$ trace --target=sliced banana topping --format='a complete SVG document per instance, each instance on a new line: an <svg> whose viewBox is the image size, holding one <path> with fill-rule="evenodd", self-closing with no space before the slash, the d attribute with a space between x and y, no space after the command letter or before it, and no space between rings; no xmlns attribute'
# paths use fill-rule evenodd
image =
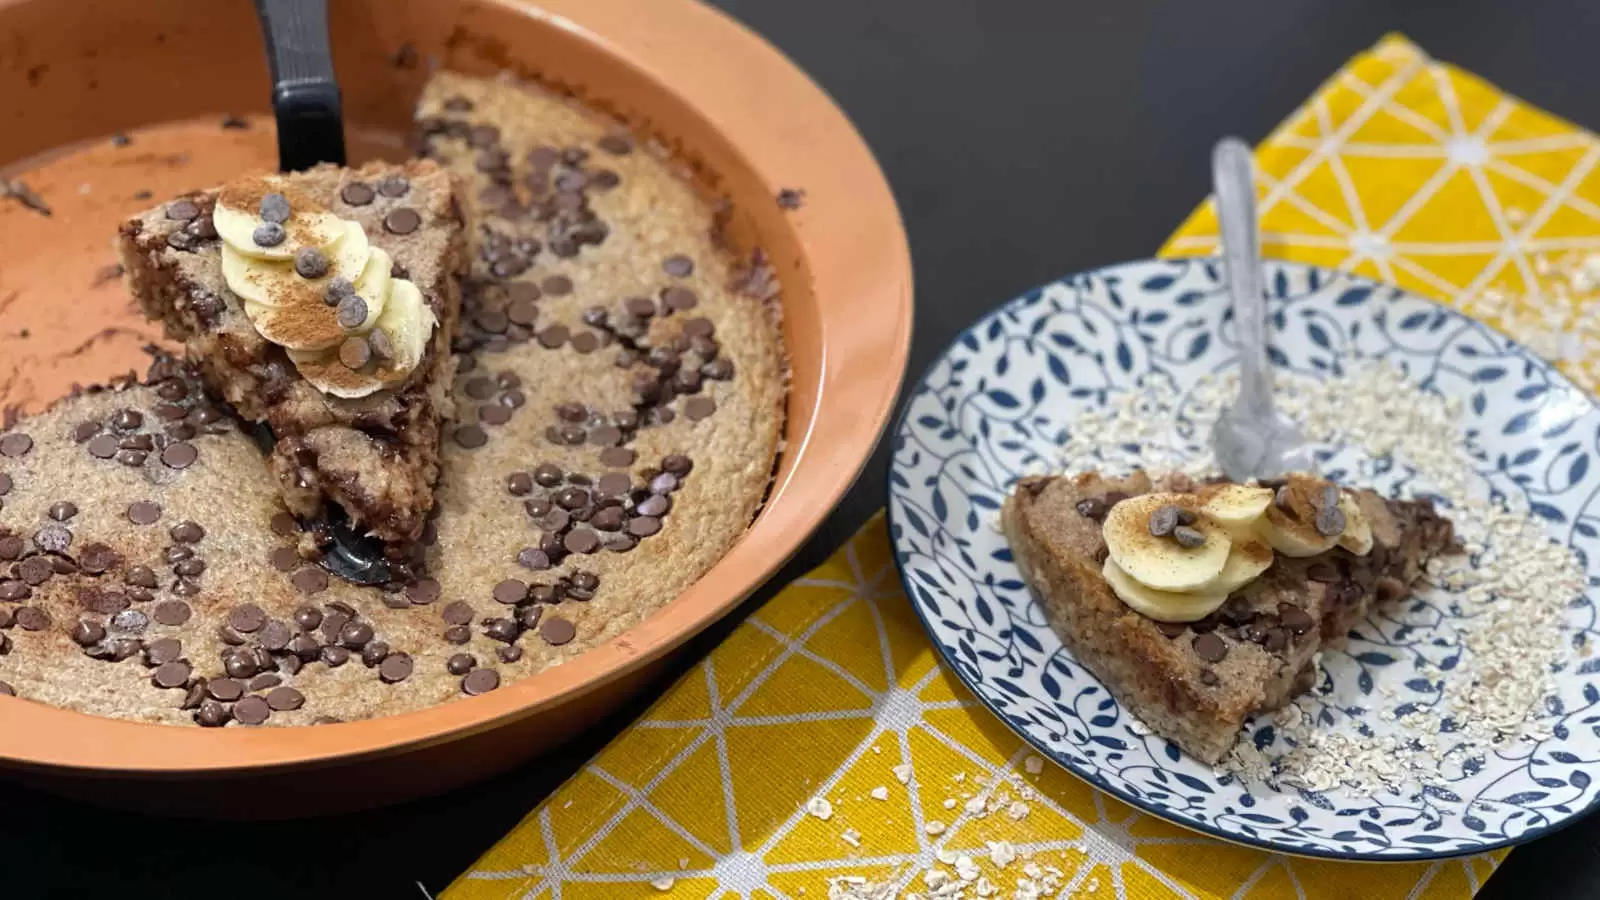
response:
<svg viewBox="0 0 1600 900"><path fill-rule="evenodd" d="M1253 532L1255 525L1273 499L1273 490L1264 487L1230 484L1208 485L1198 493L1201 503L1201 511L1226 529L1236 538L1249 536Z"/></svg>
<svg viewBox="0 0 1600 900"><path fill-rule="evenodd" d="M1224 566L1217 576L1207 587L1207 591L1219 591L1226 595L1251 583L1272 565L1274 555L1271 547L1257 540L1234 541Z"/></svg>
<svg viewBox="0 0 1600 900"><path fill-rule="evenodd" d="M1171 592L1154 589L1138 582L1121 569L1112 559L1107 558L1102 573L1115 595L1134 610L1156 621L1171 622L1193 622L1204 618L1221 606L1228 596L1226 591L1200 592Z"/></svg>
<svg viewBox="0 0 1600 900"><path fill-rule="evenodd" d="M1366 518L1353 494L1348 491L1343 491L1340 498L1339 507L1346 517L1346 528L1337 539L1340 546L1357 556L1365 556L1373 550L1374 540L1370 522Z"/></svg>
<svg viewBox="0 0 1600 900"><path fill-rule="evenodd" d="M415 284L392 276L393 261L387 252L371 244L359 222L340 219L278 175L244 179L221 189L214 217L222 242L222 271L229 288L242 299L246 316L263 338L285 348L300 373L319 390L343 398L363 397L404 381L421 362L437 321Z"/></svg>
<svg viewBox="0 0 1600 900"><path fill-rule="evenodd" d="M1231 484L1208 485L1193 494L1151 493L1118 502L1105 516L1102 535L1108 551L1103 573L1114 593L1134 610L1162 622L1189 622L1208 616L1233 593L1252 583L1272 566L1276 552L1293 557L1313 556L1338 546L1362 556L1373 548L1372 529L1355 494L1322 479L1296 473L1278 488Z"/></svg>
<svg viewBox="0 0 1600 900"><path fill-rule="evenodd" d="M1146 586L1164 591L1189 591L1203 589L1220 573L1226 562L1232 542L1226 531L1214 522L1198 514L1198 500L1192 494L1152 493L1119 502L1107 515L1103 532L1110 558L1128 575ZM1152 517L1166 507L1174 507L1187 515L1189 524L1176 524L1163 535L1153 533ZM1178 540L1179 528L1199 534L1200 542L1191 546Z"/></svg>

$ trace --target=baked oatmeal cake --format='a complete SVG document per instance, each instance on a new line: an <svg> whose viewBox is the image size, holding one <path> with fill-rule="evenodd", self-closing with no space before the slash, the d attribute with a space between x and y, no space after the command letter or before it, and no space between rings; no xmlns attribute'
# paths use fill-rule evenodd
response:
<svg viewBox="0 0 1600 900"><path fill-rule="evenodd" d="M455 332L459 306L458 276L464 261L461 221L449 174L433 163L420 161L399 165L376 163L354 171L325 165L297 175L249 175L214 190L189 194L127 221L117 243L129 287L147 316L158 321L201 365L208 387L247 419L270 427L272 469L288 509L304 520L324 520L331 500L357 528L393 545L396 555L419 536L434 502L441 422L449 407L450 338Z"/></svg>
<svg viewBox="0 0 1600 900"><path fill-rule="evenodd" d="M146 384L130 380L68 399L0 437L0 692L95 714L179 725L299 725L400 713L495 689L572 658L630 628L678 596L731 547L761 507L777 458L786 392L773 277L758 261L736 258L716 241L717 208L659 150L571 102L523 85L440 75L422 98L420 128L428 154L459 177L471 256L449 387L459 418L446 426L435 507L418 544L426 549L426 577L363 588L301 556L316 546L287 507L252 438L224 405L204 398L197 372L172 360L159 360Z"/></svg>
<svg viewBox="0 0 1600 900"><path fill-rule="evenodd" d="M1341 646L1349 629L1375 606L1406 597L1428 559L1453 545L1452 526L1426 501L1386 500L1370 490L1352 490L1304 474L1256 485L1198 484L1181 475L1157 477L1139 471L1127 477L1035 477L1022 480L1003 508L1002 523L1018 565L1066 646L1131 713L1195 758L1216 765L1232 748L1247 717L1281 708L1317 681L1316 657L1323 648Z"/></svg>

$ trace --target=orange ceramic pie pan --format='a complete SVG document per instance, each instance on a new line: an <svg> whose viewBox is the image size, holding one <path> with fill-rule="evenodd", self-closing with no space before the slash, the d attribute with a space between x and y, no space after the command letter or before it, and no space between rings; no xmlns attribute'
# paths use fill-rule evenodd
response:
<svg viewBox="0 0 1600 900"><path fill-rule="evenodd" d="M0 768L10 778L105 802L208 815L303 814L394 801L447 789L513 765L588 725L635 689L662 656L734 607L794 553L852 483L886 425L906 363L912 319L911 267L905 234L887 183L859 134L820 89L770 45L712 9L683 0L337 0L328 5L353 159L403 155L413 102L432 64L481 75L506 70L571 92L673 145L734 208L734 242L764 247L780 274L792 376L784 454L768 504L742 540L693 587L636 628L567 664L493 692L405 715L311 728L205 729L135 724L0 698ZM21 180L50 200L49 217L12 200L0 204L0 405L33 412L71 388L143 365L140 347L160 332L140 319L108 268L116 222L165 196L216 183L243 169L275 165L266 66L250 4L167 0L0 0L0 175ZM781 188L804 189L804 207L786 211L773 200ZM251 128L221 128L224 115L247 116ZM136 142L114 154L111 136L137 134ZM296 796L293 804L253 800Z"/></svg>

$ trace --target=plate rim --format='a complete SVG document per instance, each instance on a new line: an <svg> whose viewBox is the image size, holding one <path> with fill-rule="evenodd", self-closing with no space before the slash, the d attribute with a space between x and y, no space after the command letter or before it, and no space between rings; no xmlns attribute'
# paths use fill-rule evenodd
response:
<svg viewBox="0 0 1600 900"><path fill-rule="evenodd" d="M1205 824L1186 821L1109 783L1103 778L1057 758L1056 754L1012 721L976 687L938 639L922 607L913 600L896 538L897 522L893 502L893 478L886 478L884 491L886 520L892 559L904 593L942 666L998 721L1052 765L1141 812L1181 828L1234 845L1301 858L1370 863L1411 863L1466 858L1514 847L1555 834L1582 821L1600 809L1600 792L1587 805L1556 822L1511 838L1460 849L1430 850L1424 846L1405 854L1335 851L1286 846L1268 839L1253 838ZM1031 295L1074 280L1148 264L1221 259L1215 256L1199 254L1175 257L1149 257L1130 259L1069 273L1034 286L992 307L961 330L925 365L914 382L907 382L902 389L904 402L887 434L891 448L904 434L909 420L912 398L916 396L934 369L970 336L978 337L982 328L1000 314ZM1266 267L1280 267L1403 294L1485 326L1547 368L1552 377L1587 400L1591 410L1600 412L1600 399L1576 385L1559 368L1493 324L1419 293L1341 270L1276 258L1265 258ZM896 469L892 448L885 471ZM1104 689L1099 676L1084 669Z"/></svg>

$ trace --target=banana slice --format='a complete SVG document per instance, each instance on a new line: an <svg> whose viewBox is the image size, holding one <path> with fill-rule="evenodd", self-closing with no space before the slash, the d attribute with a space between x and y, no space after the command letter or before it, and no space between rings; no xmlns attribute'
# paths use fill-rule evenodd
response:
<svg viewBox="0 0 1600 900"><path fill-rule="evenodd" d="M1346 527L1337 539L1338 545L1358 556L1365 556L1373 550L1374 542L1371 524L1366 518L1355 496L1347 491L1342 491L1339 506L1346 518Z"/></svg>
<svg viewBox="0 0 1600 900"><path fill-rule="evenodd" d="M1204 590L1208 592L1220 592L1226 596L1252 582L1272 565L1274 558L1273 548L1257 540L1234 540L1223 569Z"/></svg>
<svg viewBox="0 0 1600 900"><path fill-rule="evenodd" d="M433 311L426 304L420 291L414 283L403 279L393 279L390 284L388 301L374 328L384 331L392 351L392 358L381 368L398 378L402 378L416 368L423 358L437 321Z"/></svg>
<svg viewBox="0 0 1600 900"><path fill-rule="evenodd" d="M272 295L274 285L294 276L292 263L282 262L274 263L245 256L234 249L231 244L223 243L221 247L221 263L224 279L230 290L245 301L265 306L277 306L277 300Z"/></svg>
<svg viewBox="0 0 1600 900"><path fill-rule="evenodd" d="M255 210L241 209L226 203L230 192L225 188L213 212L213 222L223 242L233 247L241 255L249 258L281 262L291 260L302 247L331 248L346 234L346 223L331 213L315 208L292 209L288 220L282 223L286 234L284 240L275 246L265 247L256 244L254 236L255 229L264 223Z"/></svg>
<svg viewBox="0 0 1600 900"><path fill-rule="evenodd" d="M1226 563L1232 542L1225 529L1205 516L1199 514L1198 498L1190 494L1154 493L1130 498L1112 507L1105 520L1103 531L1110 557L1124 573L1146 586L1163 591L1188 591L1205 589L1218 575ZM1149 520L1152 513L1169 503L1198 514L1192 526L1206 539L1204 543L1192 548L1184 548L1171 536L1158 537L1150 533Z"/></svg>
<svg viewBox="0 0 1600 900"><path fill-rule="evenodd" d="M246 301L245 313L259 334L267 340L288 350L315 351L337 346L349 333L337 323L337 310L332 307L291 306L272 307Z"/></svg>
<svg viewBox="0 0 1600 900"><path fill-rule="evenodd" d="M1236 540L1245 538L1252 534L1255 525L1273 499L1274 492L1267 488L1233 484L1223 484L1206 487L1200 491L1201 511L1227 530Z"/></svg>
<svg viewBox="0 0 1600 900"><path fill-rule="evenodd" d="M1156 621L1169 622L1192 622L1203 618L1220 607L1227 597L1226 592L1188 593L1177 593L1153 589L1133 579L1108 557L1103 568L1103 575L1114 594L1132 609Z"/></svg>
<svg viewBox="0 0 1600 900"><path fill-rule="evenodd" d="M1287 556L1299 558L1308 557L1327 551L1337 544L1338 536L1329 537L1320 533L1314 525L1315 511L1312 498L1319 498L1329 482L1302 473L1288 476L1288 483L1279 491L1284 492L1289 508L1288 513L1275 501L1266 507L1264 517L1259 521L1257 531L1275 550Z"/></svg>
<svg viewBox="0 0 1600 900"><path fill-rule="evenodd" d="M356 294L366 302L369 315L358 330L365 330L373 327L386 308L390 294L390 285L399 282L392 278L392 257L380 248L372 245L368 250L364 250L365 264L352 275L347 275L353 282ZM360 242L366 246L366 239L358 224L351 223L356 234L361 234Z"/></svg>

